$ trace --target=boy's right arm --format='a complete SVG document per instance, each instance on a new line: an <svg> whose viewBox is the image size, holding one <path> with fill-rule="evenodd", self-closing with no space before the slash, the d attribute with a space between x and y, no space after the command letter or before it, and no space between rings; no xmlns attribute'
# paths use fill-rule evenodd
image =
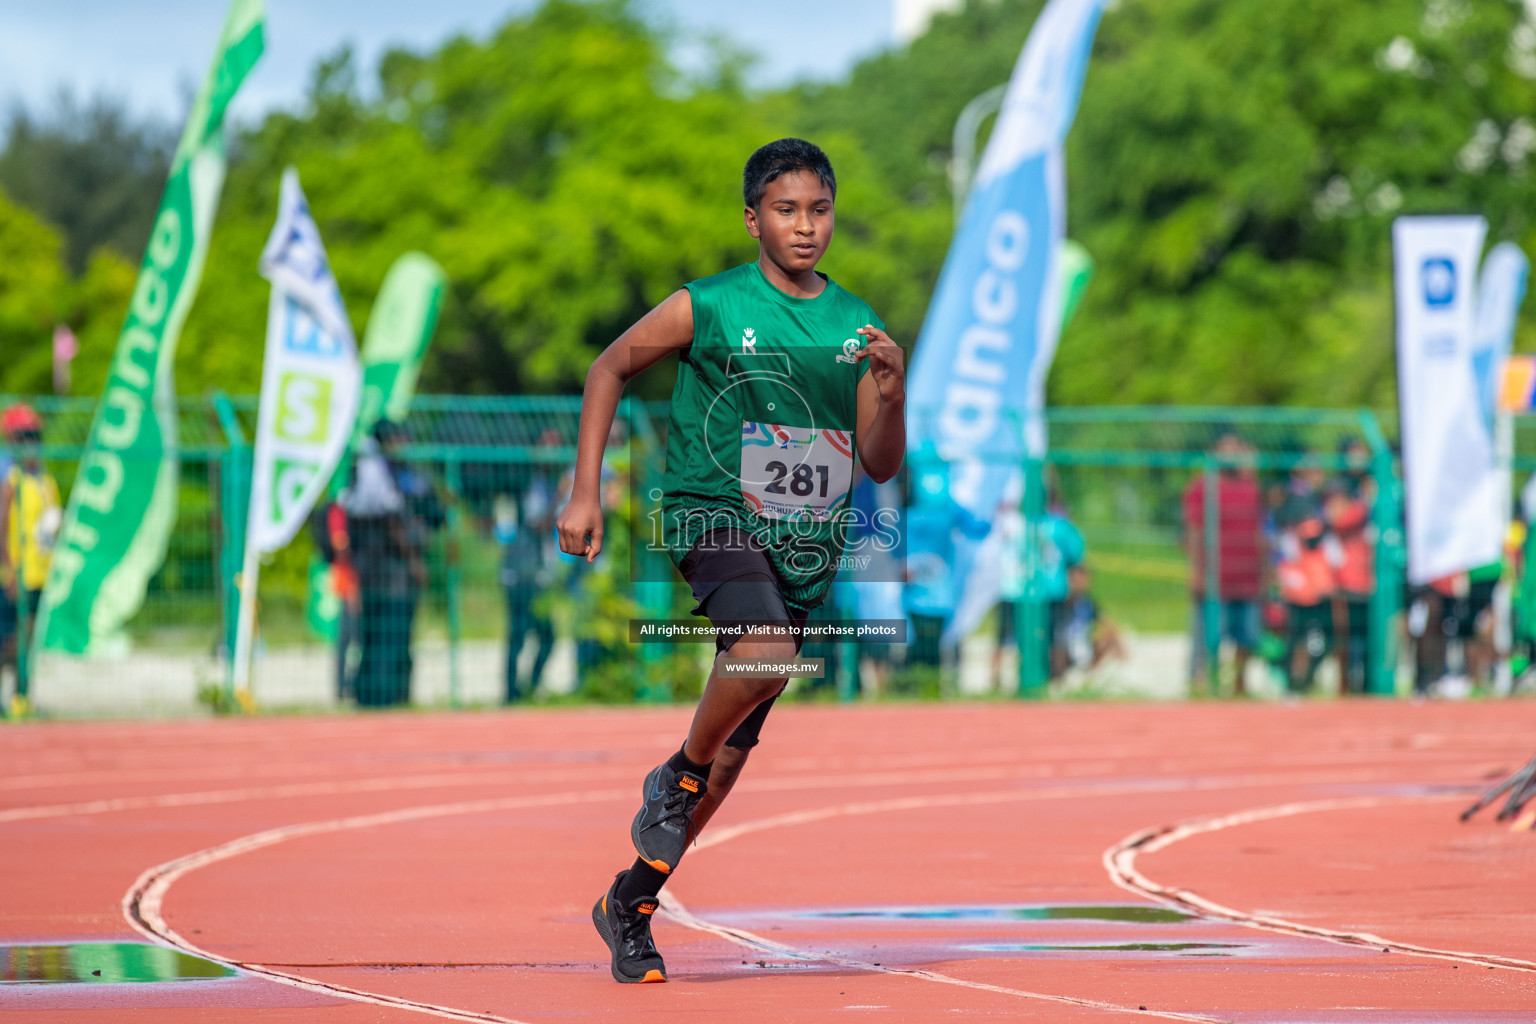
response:
<svg viewBox="0 0 1536 1024"><path fill-rule="evenodd" d="M577 445L577 457L571 498L557 520L557 532L562 552L585 556L589 564L602 549L603 521L600 497L601 466L604 448L623 390L628 381L666 356L687 348L693 339L694 326L690 292L682 288L662 302L616 340L594 361L586 377Z"/></svg>

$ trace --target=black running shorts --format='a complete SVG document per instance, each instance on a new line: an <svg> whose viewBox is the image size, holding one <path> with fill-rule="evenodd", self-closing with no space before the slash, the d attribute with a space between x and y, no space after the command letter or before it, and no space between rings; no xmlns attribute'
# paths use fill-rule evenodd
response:
<svg viewBox="0 0 1536 1024"><path fill-rule="evenodd" d="M742 623L782 623L787 626L804 627L808 613L788 606L780 591L777 576L762 549L749 534L738 530L719 530L707 535L682 559L678 567L691 588L696 601L693 613L706 616L717 628ZM762 726L777 696L762 701L726 740L726 745L745 750L755 746ZM728 651L740 634L717 632L717 652ZM797 654L802 646L803 636L793 637Z"/></svg>

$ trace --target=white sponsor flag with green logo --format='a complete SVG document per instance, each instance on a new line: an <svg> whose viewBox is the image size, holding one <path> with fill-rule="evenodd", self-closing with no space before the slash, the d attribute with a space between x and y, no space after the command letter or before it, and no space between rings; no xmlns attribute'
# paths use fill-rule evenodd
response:
<svg viewBox="0 0 1536 1024"><path fill-rule="evenodd" d="M285 546L293 537L328 484L351 439L360 403L362 373L350 322L296 171L290 167L283 173L278 217L260 260L260 272L272 283L261 393L253 461L253 471L236 654L236 682L243 685L248 667L259 556Z"/></svg>
<svg viewBox="0 0 1536 1024"><path fill-rule="evenodd" d="M351 438L360 400L361 372L354 336L334 277L295 170L289 167L283 174L279 216L261 258L261 272L272 284L248 526L248 543L259 555L280 549L290 541L327 485Z"/></svg>
<svg viewBox="0 0 1536 1024"><path fill-rule="evenodd" d="M235 0L229 8L215 57L193 104L178 146L76 480L45 588L35 633L43 649L76 654L111 655L127 648L121 628L140 608L149 579L161 568L175 520L178 490L177 415L173 369L177 339L198 289L226 169L223 133L225 111L263 51L263 0Z"/></svg>
<svg viewBox="0 0 1536 1024"><path fill-rule="evenodd" d="M363 368L361 405L351 443L352 451L381 418L403 424L409 412L422 361L431 340L446 291L446 274L434 260L420 252L410 251L397 258L388 271L370 313L360 354ZM308 622L317 635L336 640L342 605L334 589L329 567L317 557L311 561ZM338 495L350 472L350 458L345 458L332 478L331 494Z"/></svg>

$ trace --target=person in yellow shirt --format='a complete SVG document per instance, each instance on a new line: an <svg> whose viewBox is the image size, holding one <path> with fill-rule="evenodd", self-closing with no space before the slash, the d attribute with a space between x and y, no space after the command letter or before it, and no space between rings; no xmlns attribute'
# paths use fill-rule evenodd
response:
<svg viewBox="0 0 1536 1024"><path fill-rule="evenodd" d="M17 672L15 710L25 711L29 679L27 651L31 632L62 517L62 510L57 483L41 464L39 453L43 422L36 412L25 404L15 404L0 414L0 430L15 460L0 478L0 603L0 668L8 664Z"/></svg>

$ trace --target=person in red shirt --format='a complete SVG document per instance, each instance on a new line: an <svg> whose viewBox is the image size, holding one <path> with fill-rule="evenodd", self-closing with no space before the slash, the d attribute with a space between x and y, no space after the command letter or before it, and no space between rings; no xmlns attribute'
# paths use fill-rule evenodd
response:
<svg viewBox="0 0 1536 1024"><path fill-rule="evenodd" d="M1293 693L1312 689L1317 668L1333 645L1333 597L1336 590L1335 573L1323 545L1324 525L1319 519L1307 519L1288 532L1283 543L1284 556L1277 569L1281 598L1288 609L1289 637L1287 656L1288 688Z"/></svg>
<svg viewBox="0 0 1536 1024"><path fill-rule="evenodd" d="M1207 681L1207 651L1218 646L1223 637L1233 642L1235 657L1234 695L1243 695L1246 664L1259 640L1260 624L1259 599L1264 585L1266 550L1263 532L1264 510L1260 488L1250 464L1252 448L1237 435L1229 431L1221 434L1212 450L1223 466L1217 473L1215 530L1217 602L1215 613L1208 618L1206 604L1207 578L1206 473L1196 475L1183 494L1184 540L1191 568L1192 616L1191 689L1217 693L1220 687Z"/></svg>
<svg viewBox="0 0 1536 1024"><path fill-rule="evenodd" d="M1323 512L1329 529L1323 544L1337 584L1333 600L1334 635L1337 641L1343 690L1356 693L1364 692L1368 642L1369 602L1375 587L1374 566L1375 531L1370 516L1371 510L1364 492L1355 497L1342 490L1335 490L1327 498Z"/></svg>
<svg viewBox="0 0 1536 1024"><path fill-rule="evenodd" d="M333 589L342 606L339 618L337 645L337 670L338 700L350 700L355 697L354 674L349 655L352 646L359 639L358 624L361 607L361 599L357 572L352 560L351 544L346 512L339 502L330 502L325 511L325 526L334 558L331 564L331 580Z"/></svg>

